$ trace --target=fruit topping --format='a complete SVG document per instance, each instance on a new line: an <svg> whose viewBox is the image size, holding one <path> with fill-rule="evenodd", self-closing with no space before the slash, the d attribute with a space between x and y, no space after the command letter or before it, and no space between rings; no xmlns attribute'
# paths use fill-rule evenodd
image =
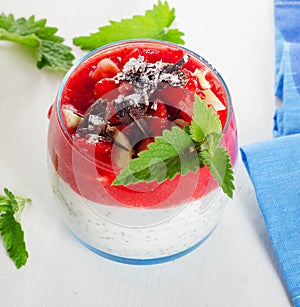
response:
<svg viewBox="0 0 300 307"><path fill-rule="evenodd" d="M149 114L162 118L167 118L167 110L165 105L162 100L158 99L156 99L153 103L149 109Z"/></svg>
<svg viewBox="0 0 300 307"><path fill-rule="evenodd" d="M83 121L83 117L78 113L77 113L73 110L72 109L64 108L62 111L65 121L67 128L77 128L79 124Z"/></svg>
<svg viewBox="0 0 300 307"><path fill-rule="evenodd" d="M201 87L205 96L205 100L207 104L212 106L216 112L227 109L226 108L226 107L214 93L211 89L212 85L210 83L206 78L206 76L208 72L208 70L204 70L196 69L194 73L194 74L198 79Z"/></svg>
<svg viewBox="0 0 300 307"><path fill-rule="evenodd" d="M118 130L118 128L113 127L114 131L113 138L114 136L114 145L112 151L112 164L118 168L122 168L128 165L131 159L133 158L134 152L130 143L129 140L124 133Z"/></svg>
<svg viewBox="0 0 300 307"><path fill-rule="evenodd" d="M115 76L116 74L120 72L120 70L116 64L109 58L105 58L99 62L95 70L92 72L91 77L93 80L98 81L104 78L111 78Z"/></svg>
<svg viewBox="0 0 300 307"><path fill-rule="evenodd" d="M94 90L94 95L95 99L98 99L105 95L109 97L110 98L114 96L112 95L119 95L115 92L111 92L118 88L118 86L115 82L115 81L109 78L104 78L96 83ZM106 95L107 94L109 95Z"/></svg>
<svg viewBox="0 0 300 307"><path fill-rule="evenodd" d="M201 70L197 68L194 72L194 75L198 78L200 85L203 90L206 90L211 88L211 84L210 83L206 78L207 72L208 74L208 69L202 70Z"/></svg>
<svg viewBox="0 0 300 307"><path fill-rule="evenodd" d="M226 108L222 103L219 98L215 95L213 91L209 90L204 90L205 96L206 96L205 100L207 104L212 106L216 112L224 110L226 110Z"/></svg>

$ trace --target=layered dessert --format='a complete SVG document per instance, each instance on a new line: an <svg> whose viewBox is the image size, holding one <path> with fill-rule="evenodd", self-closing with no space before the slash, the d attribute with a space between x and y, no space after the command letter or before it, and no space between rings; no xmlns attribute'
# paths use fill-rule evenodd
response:
<svg viewBox="0 0 300 307"><path fill-rule="evenodd" d="M50 121L48 140L50 178L64 222L83 243L100 254L118 260L127 262L131 259L136 262L157 259L167 259L188 251L205 239L214 228L221 216L222 198L218 184L207 167L202 166L195 172L189 172L185 175L178 174L173 178L162 181L142 182L126 185L113 185L114 181L122 169L126 167L154 142L156 137L175 126L183 129L191 124L195 95L205 102L219 118L223 129L222 145L228 150L232 164L236 161L237 150L235 121L228 91L223 81L216 71L201 58L188 50L169 43L142 40L117 43L100 49L93 52L78 62L65 77L58 94L57 100L49 112Z"/></svg>

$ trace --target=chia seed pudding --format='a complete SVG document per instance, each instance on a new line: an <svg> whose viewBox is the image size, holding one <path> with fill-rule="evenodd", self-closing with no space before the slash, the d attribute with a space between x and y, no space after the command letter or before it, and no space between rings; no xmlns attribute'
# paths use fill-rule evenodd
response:
<svg viewBox="0 0 300 307"><path fill-rule="evenodd" d="M195 93L219 116L223 129L222 145L229 151L232 164L236 162L237 150L236 124L227 88L219 74L203 59L189 50L167 42L143 40L136 40L117 43L95 50L79 61L67 74L59 90L57 101L49 111L48 158L50 181L56 196L58 210L66 225L83 244L103 256L120 262L146 264L171 260L190 251L207 237L213 231L221 217L222 211L226 198L206 167L200 168L196 173L190 172L184 176L178 175L161 183L155 182L143 182L126 186L114 186L112 183L122 168L127 166L130 160L135 158L165 130L176 126L183 128L191 123Z"/></svg>

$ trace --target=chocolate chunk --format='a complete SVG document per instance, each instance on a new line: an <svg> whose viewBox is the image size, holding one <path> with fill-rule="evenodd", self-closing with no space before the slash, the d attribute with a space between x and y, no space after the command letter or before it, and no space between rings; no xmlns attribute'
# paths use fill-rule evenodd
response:
<svg viewBox="0 0 300 307"><path fill-rule="evenodd" d="M87 134L101 134L105 131L108 120L110 116L110 103L106 100L104 100L100 98L96 102L92 104L85 114L83 122L78 126L77 133L80 136L84 136Z"/></svg>

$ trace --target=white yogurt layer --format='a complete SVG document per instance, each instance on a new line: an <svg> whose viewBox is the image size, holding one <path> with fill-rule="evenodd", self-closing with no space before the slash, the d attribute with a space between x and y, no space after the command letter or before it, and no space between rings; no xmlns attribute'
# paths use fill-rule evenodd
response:
<svg viewBox="0 0 300 307"><path fill-rule="evenodd" d="M215 227L221 218L223 206L226 200L219 188L214 190L204 197L198 200L176 207L159 209L115 207L92 202L85 199L71 188L70 185L60 178L53 166L52 162L48 158L50 181L57 199L57 206L62 219L75 235L96 249L120 257L138 259L151 259L164 257L173 255L186 250L199 242L207 236Z"/></svg>

